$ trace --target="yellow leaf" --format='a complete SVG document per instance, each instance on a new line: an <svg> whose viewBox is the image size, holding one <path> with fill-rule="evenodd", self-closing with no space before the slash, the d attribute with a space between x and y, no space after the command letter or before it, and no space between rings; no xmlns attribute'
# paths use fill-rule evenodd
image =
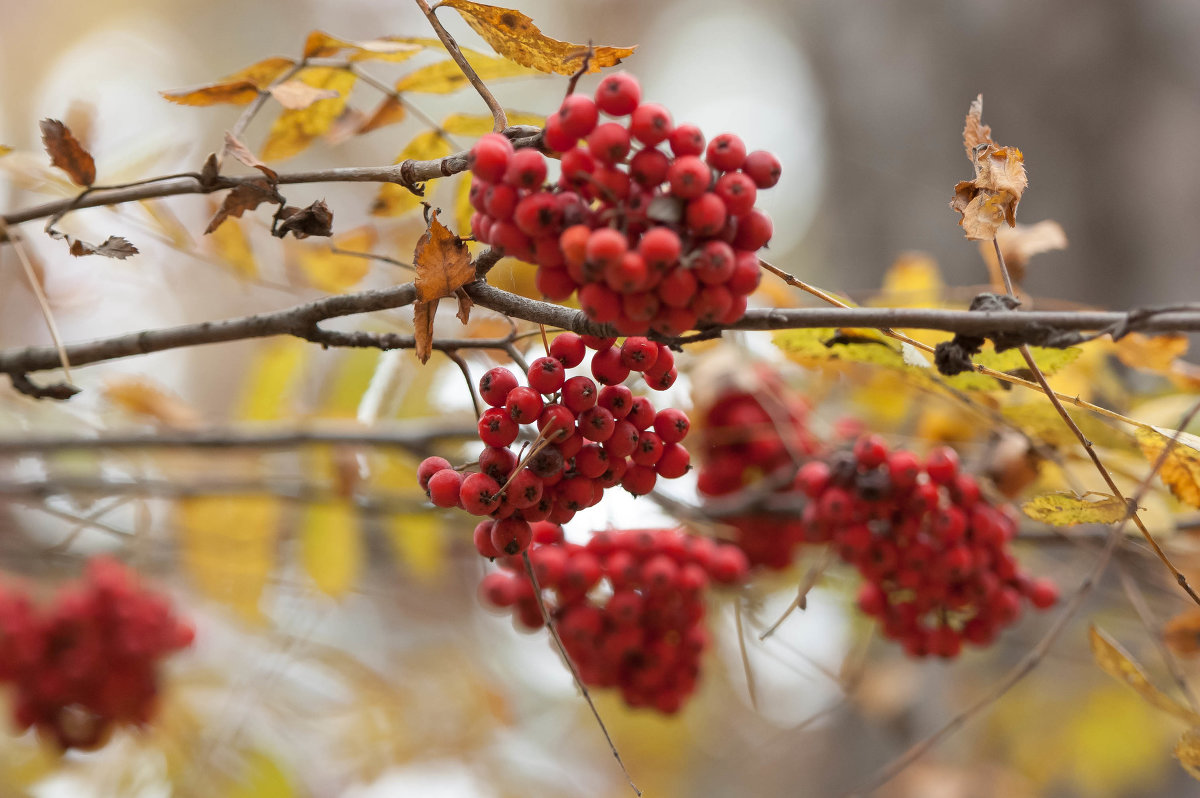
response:
<svg viewBox="0 0 1200 798"><path fill-rule="evenodd" d="M299 79L292 79L271 87L270 92L279 104L290 110L304 110L319 100L337 97L339 93L330 89L317 88Z"/></svg>
<svg viewBox="0 0 1200 798"><path fill-rule="evenodd" d="M1200 507L1200 437L1187 433L1180 433L1158 474L1161 479L1181 502L1193 507ZM1159 427L1147 428L1139 427L1135 432L1136 438L1147 461L1153 464L1175 435L1175 431Z"/></svg>
<svg viewBox="0 0 1200 798"><path fill-rule="evenodd" d="M1067 526L1081 524L1109 524L1118 522L1124 518L1127 510L1125 503L1115 496L1103 495L1094 500L1066 492L1043 494L1026 502L1022 507L1022 511L1031 519L1056 526Z"/></svg>
<svg viewBox="0 0 1200 798"><path fill-rule="evenodd" d="M997 353L991 342L987 342L981 352L972 359L975 364L1000 372L1027 372L1027 365L1019 349L1010 349ZM1030 346L1030 351L1039 368L1045 376L1050 376L1076 361L1084 351L1078 347L1070 347L1062 349ZM944 378L947 384L960 390L994 391L1004 389L1004 385L994 378L975 372L965 372L952 377Z"/></svg>
<svg viewBox="0 0 1200 798"><path fill-rule="evenodd" d="M274 57L256 63L215 83L192 89L159 92L165 99L178 104L196 106L206 106L222 103L244 105L249 103L257 97L260 91L294 65L292 58Z"/></svg>
<svg viewBox="0 0 1200 798"><path fill-rule="evenodd" d="M227 798L293 798L295 792L289 777L277 762L265 752L256 749L245 758L239 778L233 787L227 794Z"/></svg>
<svg viewBox="0 0 1200 798"><path fill-rule="evenodd" d="M398 216L420 207L422 199L403 187L389 183L382 186L371 208L372 215L387 216ZM398 156L394 163L401 163L406 160L434 160L451 154L451 146L438 131L426 131L414 137ZM432 185L433 181L428 181L427 186Z"/></svg>
<svg viewBox="0 0 1200 798"><path fill-rule="evenodd" d="M456 186L454 205L454 218L459 230L463 231L464 235L471 230L471 220L474 210L470 202L471 179L469 175L461 175Z"/></svg>
<svg viewBox="0 0 1200 798"><path fill-rule="evenodd" d="M405 61L423 50L421 45L387 37L361 42L356 42L339 39L321 31L313 31L308 36L304 50L305 58L322 58L338 56L348 49L350 61L378 60L396 63Z"/></svg>
<svg viewBox="0 0 1200 798"><path fill-rule="evenodd" d="M1163 374L1170 373L1176 360L1187 353L1189 342L1186 335L1149 335L1133 332L1124 336L1114 344L1116 356L1126 367Z"/></svg>
<svg viewBox="0 0 1200 798"><path fill-rule="evenodd" d="M869 304L879 306L904 307L936 307L941 302L945 286L936 262L929 254L921 252L911 252L903 254L895 260L884 277L882 288L882 296Z"/></svg>
<svg viewBox="0 0 1200 798"><path fill-rule="evenodd" d="M401 513L390 516L387 522L389 536L398 564L424 581L430 581L440 575L445 565L445 549L442 532L442 520L434 513L425 512Z"/></svg>
<svg viewBox="0 0 1200 798"><path fill-rule="evenodd" d="M316 138L327 132L343 111L349 94L356 80L356 74L343 69L327 67L309 67L298 73L297 79L314 88L335 91L338 96L317 101L302 110L285 110L275 121L262 148L262 160L279 160L293 156L304 150Z"/></svg>
<svg viewBox="0 0 1200 798"><path fill-rule="evenodd" d="M1200 728L1190 728L1181 736L1174 750L1175 755L1189 775L1200 781Z"/></svg>
<svg viewBox="0 0 1200 798"><path fill-rule="evenodd" d="M270 495L236 495L183 498L176 504L176 521L183 561L198 589L204 594L232 607L248 620L260 620L259 600L274 566L275 549L282 508L280 502Z"/></svg>
<svg viewBox="0 0 1200 798"><path fill-rule="evenodd" d="M198 426L201 420L199 412L180 398L148 378L122 375L110 377L104 384L104 395L107 400L132 414L148 417L168 427L179 428L190 428Z"/></svg>
<svg viewBox="0 0 1200 798"><path fill-rule="evenodd" d="M328 595L335 597L342 596L353 587L361 569L363 550L356 509L350 501L343 499L310 503L305 508L300 537L301 557L304 569L319 589Z"/></svg>
<svg viewBox="0 0 1200 798"><path fill-rule="evenodd" d="M546 72L570 76L581 67L587 46L557 40L542 34L529 17L515 10L462 0L444 0L439 5L453 8L459 11L470 26L500 54L524 66ZM588 72L594 72L619 63L634 52L634 47L625 48L601 46L593 48L593 55L589 63Z"/></svg>
<svg viewBox="0 0 1200 798"><path fill-rule="evenodd" d="M227 218L206 236L211 246L222 262L230 266L236 275L247 280L252 280L258 277L258 267L249 240L244 231L240 220Z"/></svg>
<svg viewBox="0 0 1200 798"><path fill-rule="evenodd" d="M418 301L425 302L453 295L456 289L475 279L475 270L470 254L462 240L438 221L438 214L435 210L431 216L427 230L418 241L414 255L414 265L416 270L415 285Z"/></svg>
<svg viewBox="0 0 1200 798"><path fill-rule="evenodd" d="M276 420L289 415L289 408L286 403L299 380L311 344L296 338L282 337L270 340L262 345L249 372L249 377L244 385L236 413L237 418L249 421L263 421Z"/></svg>
<svg viewBox="0 0 1200 798"><path fill-rule="evenodd" d="M1089 631L1090 644L1094 660L1109 675L1130 687L1149 704L1193 725L1200 725L1200 716L1192 710L1161 692L1151 684L1143 671L1118 644L1095 626L1091 625Z"/></svg>
<svg viewBox="0 0 1200 798"><path fill-rule="evenodd" d="M376 235L373 227L363 226L334 237L329 243L325 243L302 250L298 258L300 266L311 283L319 289L333 293L344 292L357 285L369 272L372 262L369 258L337 253L333 249L367 253L375 243Z"/></svg>
<svg viewBox="0 0 1200 798"><path fill-rule="evenodd" d="M6 155L14 150L12 147L7 145L0 145L0 156Z"/></svg>
<svg viewBox="0 0 1200 798"><path fill-rule="evenodd" d="M261 88L265 88L295 65L295 60L285 57L271 57L255 63L224 78L224 81L230 82L245 80Z"/></svg>
<svg viewBox="0 0 1200 798"><path fill-rule="evenodd" d="M395 85L395 89L400 92L430 93L441 94L454 92L471 85L455 61L447 60L438 62L416 70L401 78ZM481 80L486 81L529 76L538 74L506 59L489 56L464 49L463 53L467 61L475 70Z"/></svg>
<svg viewBox="0 0 1200 798"><path fill-rule="evenodd" d="M405 108L396 98L389 96L384 98L363 124L358 128L357 133L362 134L390 125L402 122L406 117L407 113Z"/></svg>
<svg viewBox="0 0 1200 798"><path fill-rule="evenodd" d="M445 118L441 123L441 127L448 133L472 136L480 136L493 131L494 121L492 115L482 115L455 113ZM538 115L507 111L508 125L527 125L539 127L544 126L545 118Z"/></svg>

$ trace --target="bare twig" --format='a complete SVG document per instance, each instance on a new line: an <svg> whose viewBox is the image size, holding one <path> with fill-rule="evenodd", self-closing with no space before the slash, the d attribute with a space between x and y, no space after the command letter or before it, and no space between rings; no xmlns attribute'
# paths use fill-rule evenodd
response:
<svg viewBox="0 0 1200 798"><path fill-rule="evenodd" d="M793 612L798 609L802 610L806 609L808 594L816 584L825 571L834 562L834 555L830 546L822 549L817 559L808 570L798 587L797 594L795 598L788 607L773 624L759 635L759 640L763 641L772 635Z"/></svg>
<svg viewBox="0 0 1200 798"><path fill-rule="evenodd" d="M20 262L30 288L38 304L58 355L67 383L71 380L69 359L63 344L62 339L50 308L49 303L33 266L18 235L10 229L6 222L0 219L0 240L6 240L12 243L15 252Z"/></svg>
<svg viewBox="0 0 1200 798"><path fill-rule="evenodd" d="M477 419L481 418L483 411L476 387L470 373L468 364L456 350L446 350L445 354L460 370L465 380L471 397L474 410Z"/></svg>
<svg viewBox="0 0 1200 798"><path fill-rule="evenodd" d="M500 133L508 126L506 113L495 97L470 64L454 39L436 16L436 7L431 9L426 0L416 0L417 4L428 20L451 57L487 105L494 118L494 132Z"/></svg>
<svg viewBox="0 0 1200 798"><path fill-rule="evenodd" d="M1200 714L1200 702L1191 687L1177 658L1163 641L1158 625L1151 612L1141 588L1130 574L1129 569L1118 561L1117 570L1123 589L1146 629L1148 635L1158 650L1170 674L1180 689L1192 710Z"/></svg>
<svg viewBox="0 0 1200 798"><path fill-rule="evenodd" d="M756 712L759 711L756 685L749 659L742 617L742 602L740 596L735 598L733 608L740 656L743 667L749 699L752 707Z"/></svg>

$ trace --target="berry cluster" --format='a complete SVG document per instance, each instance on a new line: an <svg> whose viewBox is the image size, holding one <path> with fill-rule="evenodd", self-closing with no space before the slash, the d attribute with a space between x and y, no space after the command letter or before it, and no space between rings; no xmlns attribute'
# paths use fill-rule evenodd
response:
<svg viewBox="0 0 1200 798"><path fill-rule="evenodd" d="M748 152L740 137L726 132L707 142L695 125L674 125L670 113L660 105L641 102L641 91L635 77L620 72L602 79L594 98L572 93L546 121L544 145L561 155L561 177L548 185L545 156L533 149L514 150L508 139L496 133L482 137L470 153L472 235L504 253L538 265L537 287L549 299L562 302L578 290L579 304L593 321L612 324L622 335L675 335L706 324L731 323L741 318L760 278L757 253L774 231L769 216L754 207L758 190L775 186L782 171L777 157L765 151ZM599 121L601 113L626 123Z"/></svg>
<svg viewBox="0 0 1200 798"><path fill-rule="evenodd" d="M95 748L104 743L115 724L145 725L152 717L158 688L157 665L164 656L191 644L193 629L173 616L164 599L141 588L131 573L115 560L100 557L90 562L84 583L59 595L54 605L40 612L24 594L9 590L0 591L0 680L13 684L16 690L14 713L18 728L36 727L64 748Z"/></svg>
<svg viewBox="0 0 1200 798"><path fill-rule="evenodd" d="M563 541L561 526L537 522L529 558L546 607L582 681L589 686L618 688L629 707L651 707L667 715L676 712L696 687L700 657L710 641L705 626L705 592L710 584L737 585L745 579L749 566L739 548L667 528L596 532L584 546ZM479 590L484 601L496 607L510 609L523 626L536 630L544 622L521 557L501 559L502 570L486 575Z"/></svg>
<svg viewBox="0 0 1200 798"><path fill-rule="evenodd" d="M548 355L530 362L525 387L509 369L493 368L480 379L480 396L489 406L478 421L478 434L485 447L479 458L477 472L463 474L442 457L429 457L418 466L418 481L437 507L460 507L474 515L491 517L476 528L475 543L481 555L491 558L523 551L531 543L531 523L546 520L561 524L570 521L577 511L598 503L606 489L619 485L635 496L649 493L659 478L678 478L690 469L690 455L681 443L691 426L685 413L670 407L656 412L651 402L622 384L636 370L651 389L666 390L677 378L672 350L642 337L629 337L618 347L615 339L562 333L552 341ZM523 425L536 425L538 434L523 457L512 449ZM590 369L594 379L582 375L567 377L567 370L580 365L591 348Z"/></svg>

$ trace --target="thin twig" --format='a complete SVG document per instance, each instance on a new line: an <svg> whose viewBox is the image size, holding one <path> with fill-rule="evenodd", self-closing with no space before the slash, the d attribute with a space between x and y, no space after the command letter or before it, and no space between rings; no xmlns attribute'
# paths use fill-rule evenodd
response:
<svg viewBox="0 0 1200 798"><path fill-rule="evenodd" d="M1153 616L1142 591L1125 566L1117 561L1117 572L1123 589L1143 624L1150 638L1159 652L1169 672L1183 694L1189 705L1194 712L1200 713L1200 702L1191 687L1177 658L1163 640L1157 623Z"/></svg>
<svg viewBox="0 0 1200 798"><path fill-rule="evenodd" d="M733 609L740 656L744 671L749 699L752 707L755 711L759 711L756 684L751 667L748 654L742 618L742 605L741 596L735 598Z"/></svg>
<svg viewBox="0 0 1200 798"><path fill-rule="evenodd" d="M634 793L640 798L642 791L636 786L619 753L591 697L587 687L581 678L576 667L564 647L553 620L548 611L542 597L541 589L527 551L521 553L526 573L532 585L535 599L547 627L559 653L570 671L576 685L581 692L604 736L612 753Z"/></svg>
<svg viewBox="0 0 1200 798"><path fill-rule="evenodd" d="M494 132L501 133L508 125L506 113L501 105L470 64L452 36L442 25L435 12L437 7L431 9L426 0L416 0L417 4L428 20L451 57L490 109L494 118Z"/></svg>
<svg viewBox="0 0 1200 798"><path fill-rule="evenodd" d="M7 240L11 243L23 270L30 288L36 299L56 350L67 382L71 382L70 362L48 301L32 264L19 237L4 221L0 218L0 240Z"/></svg>
<svg viewBox="0 0 1200 798"><path fill-rule="evenodd" d="M582 58L580 66L569 78L566 90L566 96L569 96L575 92L579 79L589 71L590 63L594 56L595 52L592 40L589 39L587 46Z"/></svg>
<svg viewBox="0 0 1200 798"><path fill-rule="evenodd" d="M798 587L797 594L795 598L788 607L771 626L759 635L759 640L763 641L770 637L796 609L806 609L807 595L817 583L824 572L834 562L834 557L831 547L824 547L817 559L808 570Z"/></svg>
<svg viewBox="0 0 1200 798"><path fill-rule="evenodd" d="M456 350L448 350L444 352L448 358L457 365L467 384L469 394L470 394L475 414L477 419L481 418L483 411L479 397L477 393L475 384L471 376L468 364Z"/></svg>
<svg viewBox="0 0 1200 798"><path fill-rule="evenodd" d="M331 248L331 252L334 254L360 258L382 262L412 271L416 268L413 265L384 255L368 252L346 250L335 246Z"/></svg>

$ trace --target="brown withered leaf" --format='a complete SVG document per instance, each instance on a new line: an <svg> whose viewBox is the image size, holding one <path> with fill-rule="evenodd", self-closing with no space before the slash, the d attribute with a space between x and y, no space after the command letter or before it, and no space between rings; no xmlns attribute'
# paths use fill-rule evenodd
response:
<svg viewBox="0 0 1200 798"><path fill-rule="evenodd" d="M1180 501L1192 507L1200 507L1200 437L1187 433L1179 433L1159 473L1160 478ZM1149 428L1139 427L1135 432L1136 439L1147 461L1153 464L1158 460L1163 450L1177 434L1174 430L1157 427Z"/></svg>
<svg viewBox="0 0 1200 798"><path fill-rule="evenodd" d="M422 364L427 362L432 352L433 324L439 300L435 299L431 301L418 301L414 303L414 323L415 353Z"/></svg>
<svg viewBox="0 0 1200 798"><path fill-rule="evenodd" d="M515 10L462 0L444 0L438 5L453 8L460 12L470 27L478 33L495 51L519 64L544 72L570 76L580 68L588 46L559 41L542 34L529 17ZM613 66L634 53L635 47L628 47L594 46L587 72L596 72L605 67Z"/></svg>
<svg viewBox="0 0 1200 798"><path fill-rule="evenodd" d="M428 228L418 241L414 255L414 263L416 271L415 284L418 301L426 302L452 295L458 288L475 279L475 270L468 247L461 239L437 220L438 211L434 211L431 215Z"/></svg>
<svg viewBox="0 0 1200 798"><path fill-rule="evenodd" d="M362 134L393 124L402 122L406 117L407 113L405 107L394 97L389 96L384 99L371 113L366 122L358 128L357 133Z"/></svg>
<svg viewBox="0 0 1200 798"><path fill-rule="evenodd" d="M73 256L78 257L89 255L97 255L122 260L139 253L138 249L123 237L111 236L99 245L94 245L84 241L67 236L66 239L70 242L69 251Z"/></svg>
<svg viewBox="0 0 1200 798"><path fill-rule="evenodd" d="M1032 225L1018 224L1011 228L1003 226L996 231L996 238L1006 266L1013 281L1020 283L1026 274L1028 263L1032 256L1046 252L1066 249L1068 244L1066 236L1060 224L1052 220L1044 220ZM1003 286L1003 280L994 248L990 241L981 241L978 247L988 267L994 286Z"/></svg>
<svg viewBox="0 0 1200 798"><path fill-rule="evenodd" d="M293 79L272 86L269 90L272 96L284 107L290 110L304 110L319 100L332 98L338 96L338 92L331 89L323 89L312 86L300 80Z"/></svg>
<svg viewBox="0 0 1200 798"><path fill-rule="evenodd" d="M262 90L296 63L291 59L283 57L272 57L251 65L215 83L194 88L159 92L165 99L178 104L196 106L206 106L223 103L245 105L254 100Z"/></svg>
<svg viewBox="0 0 1200 798"><path fill-rule="evenodd" d="M314 236L332 236L332 212L323 200L318 200L303 209L292 206L285 207L279 213L280 220L272 234L283 239L289 232L299 239Z"/></svg>
<svg viewBox="0 0 1200 798"><path fill-rule="evenodd" d="M274 170L256 157L247 146L226 130L225 135L224 151L246 166L257 169L273 182L278 181L278 175Z"/></svg>
<svg viewBox="0 0 1200 798"><path fill-rule="evenodd" d="M358 134L367 120L367 115L360 110L350 107L346 107L324 135L325 142L332 146L336 146Z"/></svg>
<svg viewBox="0 0 1200 798"><path fill-rule="evenodd" d="M1183 657L1193 657L1200 653L1200 609L1193 608L1182 612L1171 619L1165 624L1163 631L1163 639L1166 645L1177 655Z"/></svg>
<svg viewBox="0 0 1200 798"><path fill-rule="evenodd" d="M459 288L454 292L457 302L458 309L456 315L463 325L467 325L470 320L470 313L473 306L473 301L463 288Z"/></svg>
<svg viewBox="0 0 1200 798"><path fill-rule="evenodd" d="M220 226L223 221L230 216L241 217L244 212L252 210L264 202L278 203L282 200L273 185L264 180L257 179L240 184L228 193L205 229L205 234L211 233Z"/></svg>
<svg viewBox="0 0 1200 798"><path fill-rule="evenodd" d="M1189 775L1196 780L1200 780L1200 728L1194 727L1184 732L1178 741L1174 750L1175 755Z"/></svg>
<svg viewBox="0 0 1200 798"><path fill-rule="evenodd" d="M73 182L80 186L85 187L92 185L96 177L95 164L92 157L66 126L60 120L44 119L39 124L45 149L50 156L52 165L61 169L69 175Z"/></svg>
<svg viewBox="0 0 1200 798"><path fill-rule="evenodd" d="M981 94L971 105L964 130L964 145L975 169L975 179L956 183L950 207L961 214L960 223L967 238L974 240L991 240L1003 222L1014 227L1017 207L1028 182L1021 151L1013 147L1001 147L990 139L990 128L981 124L982 100Z"/></svg>
<svg viewBox="0 0 1200 798"><path fill-rule="evenodd" d="M348 50L350 61L379 60L391 62L402 62L412 57L423 50L425 46L416 41L393 37L383 37L378 39L360 42L344 40L321 31L312 31L307 37L304 49L305 59L333 57L339 55Z"/></svg>

